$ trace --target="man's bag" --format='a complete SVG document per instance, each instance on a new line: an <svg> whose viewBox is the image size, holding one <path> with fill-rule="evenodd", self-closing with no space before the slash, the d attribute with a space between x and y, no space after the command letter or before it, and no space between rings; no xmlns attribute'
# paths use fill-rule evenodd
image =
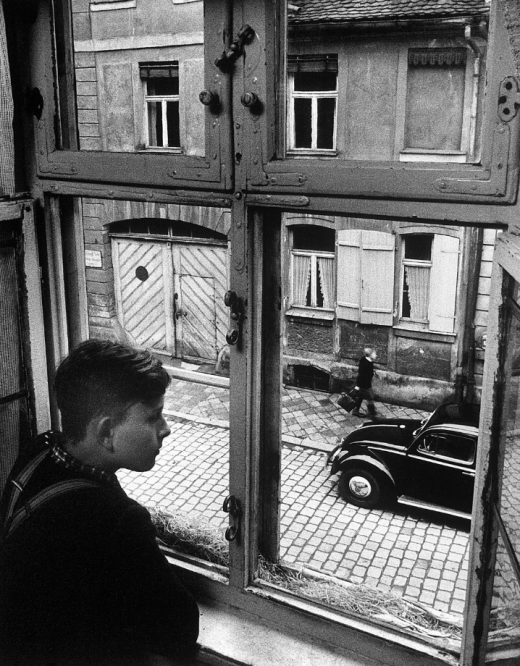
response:
<svg viewBox="0 0 520 666"><path fill-rule="evenodd" d="M354 398L356 393L354 389L348 393L349 394L345 393L341 395L337 402L338 406L342 408L348 412L351 412L354 408L356 402Z"/></svg>

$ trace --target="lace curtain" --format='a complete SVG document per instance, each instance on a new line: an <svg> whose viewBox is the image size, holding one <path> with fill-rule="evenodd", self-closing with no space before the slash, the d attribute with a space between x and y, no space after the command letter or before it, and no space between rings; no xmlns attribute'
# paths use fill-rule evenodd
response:
<svg viewBox="0 0 520 666"><path fill-rule="evenodd" d="M411 309L410 318L416 320L428 320L429 296L430 267L409 266L405 266L405 277L408 288L408 295Z"/></svg>
<svg viewBox="0 0 520 666"><path fill-rule="evenodd" d="M334 259L332 258L318 257L318 268L321 280L320 286L323 299L323 308L333 308L334 292Z"/></svg>
<svg viewBox="0 0 520 666"><path fill-rule="evenodd" d="M13 104L7 47L6 33L3 6L0 1L0 196L4 196L13 195L15 190L14 175L14 146L13 123Z"/></svg>
<svg viewBox="0 0 520 666"><path fill-rule="evenodd" d="M293 254L293 303L297 305L307 305L307 294L310 278L311 264L311 260L310 256L304 256Z"/></svg>

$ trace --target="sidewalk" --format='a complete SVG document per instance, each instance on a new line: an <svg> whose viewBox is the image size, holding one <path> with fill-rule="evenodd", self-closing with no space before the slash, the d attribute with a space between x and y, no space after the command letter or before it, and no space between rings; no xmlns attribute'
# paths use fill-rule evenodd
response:
<svg viewBox="0 0 520 666"><path fill-rule="evenodd" d="M321 450L329 450L337 444L339 439L366 420L351 415L336 404L340 394L329 394L287 386L282 390L282 430L285 444L300 445ZM188 374L185 370L167 366L172 376L172 382L166 393L165 402L165 413L171 416L186 416L209 425L229 427L229 389L221 384L227 383L224 378L192 372ZM376 402L377 413L380 418L409 418L422 419L430 412L407 407Z"/></svg>

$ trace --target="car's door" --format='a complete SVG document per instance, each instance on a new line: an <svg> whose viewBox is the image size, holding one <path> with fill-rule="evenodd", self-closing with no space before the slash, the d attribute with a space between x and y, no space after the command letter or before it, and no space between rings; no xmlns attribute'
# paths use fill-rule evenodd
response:
<svg viewBox="0 0 520 666"><path fill-rule="evenodd" d="M416 499L464 512L471 512L475 471L475 439L463 434L451 432L447 429L437 429L420 434L411 446L406 457L406 475L404 493Z"/></svg>

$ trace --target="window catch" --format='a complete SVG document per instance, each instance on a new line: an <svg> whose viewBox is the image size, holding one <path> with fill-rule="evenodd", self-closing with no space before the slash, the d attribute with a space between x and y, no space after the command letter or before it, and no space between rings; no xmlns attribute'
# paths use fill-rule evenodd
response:
<svg viewBox="0 0 520 666"><path fill-rule="evenodd" d="M236 326L229 329L226 335L226 340L229 345L234 346L239 342L242 330L242 322L244 318L242 300L237 295L235 291L227 291L224 296L225 305L230 308L230 317L232 321L236 323Z"/></svg>
<svg viewBox="0 0 520 666"><path fill-rule="evenodd" d="M223 511L229 514L233 521L231 525L226 529L225 536L226 540L230 542L236 538L240 529L240 523L242 512L240 501L233 495L231 495L224 500L223 507Z"/></svg>
<svg viewBox="0 0 520 666"><path fill-rule="evenodd" d="M228 50L223 52L220 58L215 60L215 64L221 71L225 72L230 71L235 61L243 54L244 46L252 41L255 34L254 29L246 23L238 32L236 37L230 45Z"/></svg>

